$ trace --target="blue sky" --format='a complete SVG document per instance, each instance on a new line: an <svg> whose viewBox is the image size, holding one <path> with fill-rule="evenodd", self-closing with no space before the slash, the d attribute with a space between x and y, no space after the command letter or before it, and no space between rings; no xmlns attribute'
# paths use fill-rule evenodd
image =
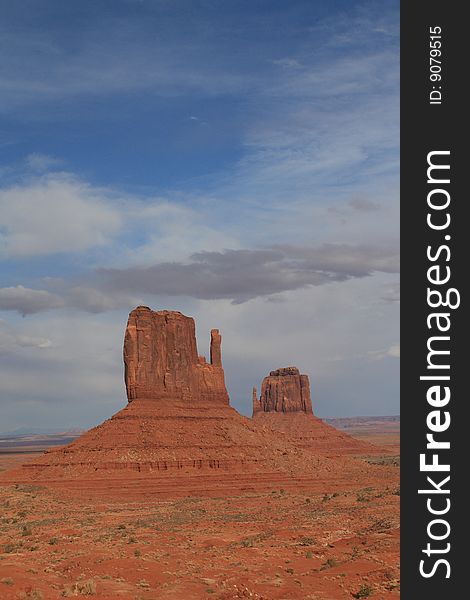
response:
<svg viewBox="0 0 470 600"><path fill-rule="evenodd" d="M128 311L141 301L154 308L174 308L196 317L201 354L207 351L208 329L219 326L224 337L224 361L232 404L246 414L250 411L250 390L269 370L294 363L311 376L315 412L321 416L398 413L398 335L399 21L398 2L242 2L126 0L72 3L23 1L18 3L2 2L0 88L0 328L2 429L29 426L90 426L123 405L121 344Z"/></svg>

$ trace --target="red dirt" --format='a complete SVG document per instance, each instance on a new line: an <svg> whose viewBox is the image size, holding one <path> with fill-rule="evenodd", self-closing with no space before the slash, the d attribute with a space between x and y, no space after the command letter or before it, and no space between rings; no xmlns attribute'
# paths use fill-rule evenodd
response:
<svg viewBox="0 0 470 600"><path fill-rule="evenodd" d="M349 435L359 440L369 442L385 449L393 454L400 454L400 422L399 417L351 417L347 418L328 419L329 424Z"/></svg>
<svg viewBox="0 0 470 600"><path fill-rule="evenodd" d="M389 453L388 448L370 443L364 439L360 440L336 429L312 414L308 414L301 412L293 413L263 412L255 415L254 422L258 425L287 434L298 446L322 455L333 457L339 457L347 455L380 455Z"/></svg>
<svg viewBox="0 0 470 600"><path fill-rule="evenodd" d="M229 600L237 598L255 598L267 600L350 600L361 590L376 599L399 599L399 479L397 465L386 456L345 460L344 468L302 481L291 479L288 485L274 473L264 475L248 473L236 482L231 471L200 471L194 477L125 477L48 482L47 487L28 484L0 486L0 598L7 600L25 598L49 600L90 592L98 600L204 599ZM25 455L2 454L0 468L25 460Z"/></svg>
<svg viewBox="0 0 470 600"><path fill-rule="evenodd" d="M368 485L356 483L353 479L318 481L299 490L287 490L274 481L264 481L265 491L232 492L226 487L220 491L206 479L204 483L216 497L196 497L186 491L181 499L174 498L179 492L176 480L172 490L146 485L144 481L121 480L107 487L105 496L91 494L86 481L74 488L61 489L31 485L6 486L0 489L1 522L0 529L0 597L5 600L21 598L20 594L32 590L25 598L54 599L95 589L96 600L207 599L263 598L267 600L350 599L361 590L371 590L372 599L398 598L399 528L398 468L385 465L373 468L381 477L370 477ZM109 497L122 485L141 485L124 499ZM33 594L37 589L43 596Z"/></svg>
<svg viewBox="0 0 470 600"><path fill-rule="evenodd" d="M211 331L211 365L197 354L193 320L180 314L138 307L129 317L124 352L129 403L124 409L67 446L52 449L17 468L0 473L0 527L0 599L46 599L93 594L97 599L214 599L255 598L267 600L336 600L356 597L398 598L398 469L390 457L347 457L347 444L365 451L371 449L306 413L291 415L289 434L271 429L269 420L246 419L229 406L221 362L220 333ZM264 413L262 417L282 417L287 415Z"/></svg>

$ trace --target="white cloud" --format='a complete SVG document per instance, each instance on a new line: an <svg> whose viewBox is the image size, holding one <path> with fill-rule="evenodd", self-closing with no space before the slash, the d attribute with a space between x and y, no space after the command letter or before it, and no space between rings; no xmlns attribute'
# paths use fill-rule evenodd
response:
<svg viewBox="0 0 470 600"><path fill-rule="evenodd" d="M81 252L93 247L108 245L123 225L119 211L108 202L104 191L97 190L78 180L67 175L55 174L0 190L0 201L2 208L0 215L0 241L2 254L12 257L18 257L66 252Z"/></svg>
<svg viewBox="0 0 470 600"><path fill-rule="evenodd" d="M204 199L194 199L195 208L157 196L144 198L93 186L67 173L51 173L0 190L0 255L14 259L32 256L74 252L78 254L93 250L103 264L120 266L153 263L157 260L182 260L194 251L205 250L217 250L227 245L235 248L239 246L237 237L227 232L227 224L220 225L222 207L214 212L210 204L204 207ZM33 156L35 161L47 168L48 157ZM86 260L87 267L91 267L89 255Z"/></svg>
<svg viewBox="0 0 470 600"><path fill-rule="evenodd" d="M375 272L397 273L399 268L399 256L395 248L338 244L324 244L320 246L274 246L266 248L229 250L222 252L196 252L185 261L160 262L152 265L98 270L105 290L128 293L132 291L153 295L186 296L204 299L228 298L238 304L259 296L269 296L281 292L356 278L371 276Z"/></svg>
<svg viewBox="0 0 470 600"><path fill-rule="evenodd" d="M44 290L33 289L18 285L19 286L0 288L0 310L12 311L16 311L23 315L31 314L56 308L62 308L65 304L64 300L59 296Z"/></svg>
<svg viewBox="0 0 470 600"><path fill-rule="evenodd" d="M98 289L85 285L78 285L64 290L64 301L68 307L75 308L92 313L98 313L121 308L132 308L137 305L142 304L141 296L130 294L116 293L108 294L103 292Z"/></svg>
<svg viewBox="0 0 470 600"><path fill-rule="evenodd" d="M109 260L120 266L127 265L151 265L158 261L184 261L193 252L203 250L214 251L227 246L236 248L240 246L237 236L233 235L227 231L227 224L222 221L220 213L215 219L211 205L203 208L201 199L195 201L196 206L192 207L185 204L179 204L160 197L145 200L137 199L128 199L125 208L125 217L128 229L138 232L143 241L138 246L121 250L117 256L117 261L111 256Z"/></svg>
<svg viewBox="0 0 470 600"><path fill-rule="evenodd" d="M392 284L385 287L381 297L381 299L387 302L396 302L396 303L400 302L400 283L396 282Z"/></svg>
<svg viewBox="0 0 470 600"><path fill-rule="evenodd" d="M39 172L43 172L61 165L64 161L44 154L38 153L32 153L26 157L26 164L31 170Z"/></svg>
<svg viewBox="0 0 470 600"><path fill-rule="evenodd" d="M108 417L126 404L126 396L123 377L122 348L124 327L126 322L126 310L118 318L114 315L107 317L88 314L51 314L32 317L0 330L8 334L0 337L4 350L0 364L0 396L4 401L2 408L2 418L16 426L52 426L87 427Z"/></svg>
<svg viewBox="0 0 470 600"><path fill-rule="evenodd" d="M386 358L400 358L400 344L396 343L385 349L380 350L370 351L367 354L371 359L376 360L382 360Z"/></svg>
<svg viewBox="0 0 470 600"><path fill-rule="evenodd" d="M11 353L23 348L35 348L42 349L51 347L52 343L50 339L46 337L36 337L22 333L19 329L10 325L0 318L0 353Z"/></svg>
<svg viewBox="0 0 470 600"><path fill-rule="evenodd" d="M5 31L0 39L0 51L5 58L3 66L3 76L0 80L0 112L13 112L27 105L33 115L50 101L67 98L66 106L70 106L78 98L85 96L108 96L129 93L151 94L162 97L174 97L192 94L211 96L245 90L248 84L246 74L234 69L229 71L202 39L181 38L173 40L166 34L160 37L153 27L145 32L146 26L128 18L121 21L112 16L106 23L106 36L103 36L103 23L97 28L91 22L85 31L76 28L69 36L80 36L72 44L73 48L65 52L62 44L48 36L46 32L30 30L24 36ZM256 84L256 78L252 78L251 85Z"/></svg>
<svg viewBox="0 0 470 600"><path fill-rule="evenodd" d="M287 69L296 69L301 67L301 66L298 60L286 57L286 58L277 59L272 61L273 63L274 64L280 67Z"/></svg>
<svg viewBox="0 0 470 600"><path fill-rule="evenodd" d="M122 268L99 268L96 273L82 275L79 283L63 279L45 278L44 282L52 291L27 288L19 286L0 289L0 310L16 311L24 315L60 308L73 308L95 313L134 306L143 303L143 297L175 297L180 296L203 299L229 299L234 303L242 303L258 297L271 297L286 291L341 282L356 278L372 277L375 272L397 274L399 267L399 254L394 248L339 244L325 244L318 246L274 246L265 248L228 250L222 252L206 251L195 253L181 261L154 262Z"/></svg>
<svg viewBox="0 0 470 600"><path fill-rule="evenodd" d="M15 311L24 316L55 309L76 309L91 313L99 313L122 308L131 308L142 303L142 297L133 294L120 292L107 293L87 285L72 285L64 280L56 281L52 280L51 284L57 289L55 293L45 290L26 288L21 285L13 287L0 288L0 310L9 311Z"/></svg>

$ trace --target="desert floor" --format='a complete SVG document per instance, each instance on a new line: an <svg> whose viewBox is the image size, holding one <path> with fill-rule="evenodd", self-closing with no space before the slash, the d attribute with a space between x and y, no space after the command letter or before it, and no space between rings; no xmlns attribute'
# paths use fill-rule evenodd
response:
<svg viewBox="0 0 470 600"><path fill-rule="evenodd" d="M269 600L333 600L357 598L390 599L399 598L399 458L389 453L383 457L363 457L356 459L374 463L383 476L357 488L352 480L339 487L298 491L274 488L268 492L247 491L244 495L216 497L153 498L128 500L94 499L40 486L24 485L0 487L0 599L48 599L91 595L98 599L176 599L181 600L253 598ZM357 436L394 448L398 448L398 432L376 425L365 431L363 427ZM0 458L0 471L22 463L33 455L3 448Z"/></svg>

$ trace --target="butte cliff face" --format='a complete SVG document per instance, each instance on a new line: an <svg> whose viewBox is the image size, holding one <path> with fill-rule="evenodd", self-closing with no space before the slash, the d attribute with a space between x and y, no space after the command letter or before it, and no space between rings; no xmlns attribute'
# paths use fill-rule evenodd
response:
<svg viewBox="0 0 470 600"><path fill-rule="evenodd" d="M261 389L261 395L258 401L256 397L256 390L254 390L253 405L253 415L262 412L277 412L286 413L297 412L312 413L312 408L309 379L307 375L300 374L299 370L295 367L287 367L271 371L269 376L264 378Z"/></svg>
<svg viewBox="0 0 470 600"><path fill-rule="evenodd" d="M157 401L172 400L190 403L199 402L213 402L228 405L229 399L225 384L221 358L221 337L217 329L211 330L210 365L204 357L198 356L194 320L177 311L153 311L146 307L138 307L130 313L124 339L124 347L125 383L129 402L136 400L153 400Z"/></svg>
<svg viewBox="0 0 470 600"><path fill-rule="evenodd" d="M295 367L286 367L274 370L262 381L261 396L257 397L256 388L253 389L253 419L255 423L261 424L273 430L287 434L297 445L324 454L338 455L345 454L374 453L374 447L370 444L359 441L337 430L313 415L309 379L307 375L300 374L299 369Z"/></svg>
<svg viewBox="0 0 470 600"><path fill-rule="evenodd" d="M221 336L217 329L211 330L210 363L198 355L194 320L176 311L153 311L146 307L138 307L129 314L124 341L125 382L128 400L124 408L65 447L52 449L18 469L0 474L0 480L18 483L35 481L68 490L75 494L135 497L196 494L207 495L246 490L293 486L310 486L321 477L335 477L344 464L312 452L288 435L281 435L260 421L244 417L231 407L225 385L221 354ZM296 368L277 370L269 376L263 389L260 417L297 415L312 418L307 377L299 374ZM350 463L348 472L362 473L364 464Z"/></svg>

